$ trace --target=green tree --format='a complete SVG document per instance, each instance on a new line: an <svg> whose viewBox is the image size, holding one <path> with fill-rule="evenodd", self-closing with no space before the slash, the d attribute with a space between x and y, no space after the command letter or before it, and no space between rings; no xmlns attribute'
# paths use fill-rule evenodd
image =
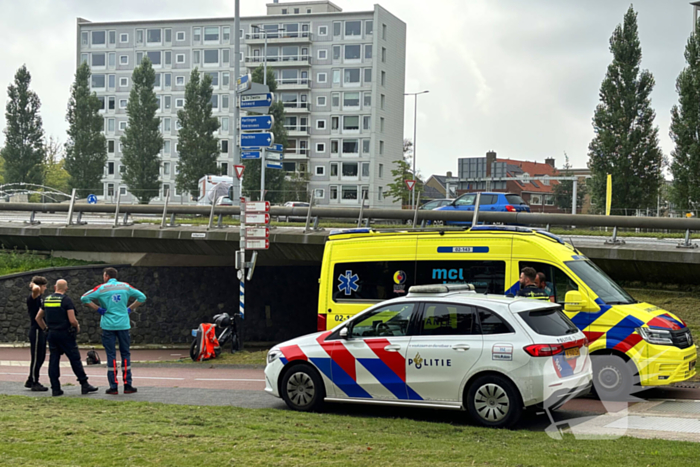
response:
<svg viewBox="0 0 700 467"><path fill-rule="evenodd" d="M43 169L43 173L44 185L62 192L70 194L71 188L71 177L69 173L65 168L66 160L64 157L62 146L58 140L50 136L45 145L45 151L46 157Z"/></svg>
<svg viewBox="0 0 700 467"><path fill-rule="evenodd" d="M4 183L4 160L1 155L2 153L2 148L0 148L0 184Z"/></svg>
<svg viewBox="0 0 700 467"><path fill-rule="evenodd" d="M411 192L406 185L405 180L416 179L416 184L414 188L416 195L423 192L423 184L418 175L414 176L411 165L413 154L413 145L410 139L405 139L403 145L403 160L394 161L395 167L391 172L395 182L387 184L388 190L384 195L391 197L394 202L401 202L402 206L411 206Z"/></svg>
<svg viewBox="0 0 700 467"><path fill-rule="evenodd" d="M671 199L678 209L683 210L697 209L700 198L700 34L692 33L687 42L685 53L686 66L679 75L676 82L676 88L679 98L679 104L672 107L671 114L670 136L676 146L671 154L673 159L670 168L673 178L673 184L670 191Z"/></svg>
<svg viewBox="0 0 700 467"><path fill-rule="evenodd" d="M265 174L265 188L268 192L265 199L273 203L281 203L285 198L285 194L287 190L286 173L284 170L276 169L266 169ZM243 191L255 200L259 199L260 190L261 164L261 160L248 160L243 162L245 169L243 180ZM287 132L284 127L285 111L282 101L277 101L270 108L269 114L274 117L274 124L272 130L276 144L281 144L286 148L288 144L287 136ZM272 69L268 68L267 79L267 85L273 93L277 91L277 83ZM263 84L264 72L262 64L252 74L252 82Z"/></svg>
<svg viewBox="0 0 700 467"><path fill-rule="evenodd" d="M212 116L212 96L213 92L211 76L207 74L200 80L199 70L195 68L192 72L185 90L185 107L177 113L180 129L178 133L179 171L176 177L176 183L179 190L190 193L195 199L199 194L199 187L198 182L202 176L218 173L216 161L219 153L218 141L214 134L219 128L219 122L217 118Z"/></svg>
<svg viewBox="0 0 700 467"><path fill-rule="evenodd" d="M310 175L307 171L289 176L285 183L285 190L282 202L291 201L309 201L309 189L308 185L310 180Z"/></svg>
<svg viewBox="0 0 700 467"><path fill-rule="evenodd" d="M140 204L147 204L150 200L158 195L160 185L159 176L161 160L159 154L163 145L163 138L159 130L160 120L156 115L158 104L154 90L155 74L150 60L146 57L135 69L132 76L132 86L127 107L128 125L121 139L122 147L122 162L125 167L125 171L122 177L129 190L138 200Z"/></svg>
<svg viewBox="0 0 700 467"><path fill-rule="evenodd" d="M38 184L42 184L42 164L44 160L44 134L41 116L39 112L41 105L40 100L36 93L30 90L31 76L24 64L15 74L14 83L8 86L8 94L9 100L6 106L5 146L1 155L5 163L5 180L9 183L16 183L20 182Z"/></svg>
<svg viewBox="0 0 700 467"><path fill-rule="evenodd" d="M607 175L611 173L613 182L612 201L614 208L644 208L656 205L658 192L663 181L662 170L665 161L658 142L658 128L654 126L655 113L651 106L650 95L655 83L652 74L647 70L640 71L640 64L642 55L637 26L637 15L631 5L624 17L623 24L617 26L610 40L610 48L613 58L600 89L600 103L596 108L593 120L595 136L589 146L589 167L592 173L590 187L594 203L599 207L605 207Z"/></svg>
<svg viewBox="0 0 700 467"><path fill-rule="evenodd" d="M99 113L101 106L100 101L95 93L90 91L90 80L91 72L87 63L83 62L78 68L75 74L75 80L72 86L66 117L69 127L67 131L68 139L65 145L65 159L63 164L70 175L69 188L76 188L78 196L82 198L92 193L102 193L102 178L107 158L106 139L102 132L104 128L104 119Z"/></svg>
<svg viewBox="0 0 700 467"><path fill-rule="evenodd" d="M560 180L553 188L555 203L559 208L565 211L569 211L572 207L573 191L573 180ZM587 193L587 185L579 180L577 184L577 208L580 209L582 207L584 199ZM560 172L561 176L568 177L572 177L574 176L568 155L564 152L565 160L565 164Z"/></svg>

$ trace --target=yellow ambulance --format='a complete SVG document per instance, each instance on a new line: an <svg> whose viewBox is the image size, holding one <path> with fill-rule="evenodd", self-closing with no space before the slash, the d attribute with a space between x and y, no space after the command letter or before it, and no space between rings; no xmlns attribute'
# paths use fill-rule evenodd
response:
<svg viewBox="0 0 700 467"><path fill-rule="evenodd" d="M405 295L413 284L472 283L478 293L516 295L519 289L519 275L523 267L531 267L545 275L553 300L563 305L566 314L588 339L594 366L594 384L598 392L615 398L633 390L632 385L657 386L684 381L694 376L697 353L690 330L680 318L656 306L636 301L592 262L572 246L549 232L523 227L482 225L467 230L385 231L358 229L332 232L325 247L320 280L318 320L318 330L330 329L377 302Z"/></svg>

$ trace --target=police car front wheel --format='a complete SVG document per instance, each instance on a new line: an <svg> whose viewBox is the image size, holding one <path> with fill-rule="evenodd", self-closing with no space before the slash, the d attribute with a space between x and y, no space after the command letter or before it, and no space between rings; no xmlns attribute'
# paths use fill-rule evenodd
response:
<svg viewBox="0 0 700 467"><path fill-rule="evenodd" d="M484 426L500 428L509 427L515 424L520 418L522 411L522 406L517 388L506 378L495 375L487 375L479 378L471 384L466 396L467 408L472 418L477 422Z"/></svg>
<svg viewBox="0 0 700 467"><path fill-rule="evenodd" d="M301 364L293 367L285 372L280 389L282 397L286 403L291 409L299 411L312 411L320 409L323 403L325 396L325 387L322 379L316 370L308 364Z"/></svg>

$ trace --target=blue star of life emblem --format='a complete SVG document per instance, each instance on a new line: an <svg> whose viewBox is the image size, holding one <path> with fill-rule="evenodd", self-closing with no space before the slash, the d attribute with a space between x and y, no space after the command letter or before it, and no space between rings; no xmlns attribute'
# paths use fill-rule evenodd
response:
<svg viewBox="0 0 700 467"><path fill-rule="evenodd" d="M112 296L112 301L116 303L120 302L121 300L121 295L117 294Z"/></svg>
<svg viewBox="0 0 700 467"><path fill-rule="evenodd" d="M357 291L359 287L357 283L359 279L358 274L353 274L351 270L347 270L345 275L340 275L337 279L341 282L338 286L338 291L344 291L344 295L351 295L351 293Z"/></svg>

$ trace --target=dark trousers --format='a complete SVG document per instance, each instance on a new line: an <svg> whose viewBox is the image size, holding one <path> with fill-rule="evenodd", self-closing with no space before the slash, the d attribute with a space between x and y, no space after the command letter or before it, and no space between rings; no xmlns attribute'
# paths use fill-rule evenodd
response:
<svg viewBox="0 0 700 467"><path fill-rule="evenodd" d="M130 365L131 364L130 351L130 334L129 330L121 330L117 331L107 330L102 330L102 343L105 349L107 358L108 380L111 389L117 389L119 383L118 376L118 371L116 359L116 350L115 345L118 340L122 364L122 373L124 385L132 385L132 377Z"/></svg>
<svg viewBox="0 0 700 467"><path fill-rule="evenodd" d="M32 384L39 383L40 369L45 361L47 340L46 339L46 334L37 326L31 326L28 335L30 343L31 353L31 357L29 379Z"/></svg>
<svg viewBox="0 0 700 467"><path fill-rule="evenodd" d="M56 390L60 389L60 361L61 355L65 354L69 360L73 371L79 383L83 385L87 383L88 379L83 368L80 358L80 353L76 341L75 334L68 331L57 331L49 330L48 341L50 353L49 366L49 375L52 390Z"/></svg>

